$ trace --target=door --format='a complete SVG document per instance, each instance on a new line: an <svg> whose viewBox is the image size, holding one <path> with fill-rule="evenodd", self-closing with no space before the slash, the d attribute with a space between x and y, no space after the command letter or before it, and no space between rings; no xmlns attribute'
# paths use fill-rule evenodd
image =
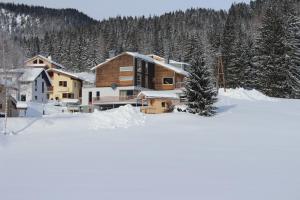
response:
<svg viewBox="0 0 300 200"><path fill-rule="evenodd" d="M92 96L92 92L89 92L89 104L92 104L93 101Z"/></svg>

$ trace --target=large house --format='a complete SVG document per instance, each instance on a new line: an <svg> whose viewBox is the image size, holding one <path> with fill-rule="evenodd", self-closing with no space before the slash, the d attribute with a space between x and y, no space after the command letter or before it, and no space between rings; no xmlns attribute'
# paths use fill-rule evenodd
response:
<svg viewBox="0 0 300 200"><path fill-rule="evenodd" d="M65 67L62 65L52 60L51 56L47 57L40 55L38 55L25 61L25 66L29 68L41 68L45 69L50 78L51 78L52 84L48 89L47 99L52 100L58 100L60 101L64 99L74 99L81 100L81 96L83 81L81 77L69 72L65 71Z"/></svg>
<svg viewBox="0 0 300 200"><path fill-rule="evenodd" d="M96 75L95 88L83 88L83 92L82 105L89 105L100 106L104 105L127 104L136 104L137 96L141 91L150 90L168 91L171 90L178 93L182 93L182 90L179 90L183 87L184 79L188 74L185 70L186 65L188 64L176 62L176 65L167 60L155 55L147 55L131 52L126 52L111 58L91 69L95 71Z"/></svg>
<svg viewBox="0 0 300 200"><path fill-rule="evenodd" d="M51 56L47 57L40 55L38 55L25 61L25 65L26 67L43 68L46 70L54 68L58 69L62 69L66 68L62 65L52 60Z"/></svg>
<svg viewBox="0 0 300 200"><path fill-rule="evenodd" d="M53 87L49 88L48 94L48 98L51 100L73 99L77 99L80 100L82 95L82 89L83 79L78 76L72 73L68 72L59 69L51 68L53 69L48 69L47 72L51 78L52 80L52 86Z"/></svg>

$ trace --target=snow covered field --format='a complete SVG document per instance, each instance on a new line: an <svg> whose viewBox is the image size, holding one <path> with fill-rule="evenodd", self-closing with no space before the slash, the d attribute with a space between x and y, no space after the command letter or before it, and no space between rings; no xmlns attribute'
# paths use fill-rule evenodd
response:
<svg viewBox="0 0 300 200"><path fill-rule="evenodd" d="M218 116L211 118L205 118L183 113L178 113L144 116L131 107L124 107L113 111L90 114L54 114L39 118L29 118L9 119L9 128L18 135L0 136L0 199L7 200L71 200L93 199L116 200L200 200L300 200L300 101L268 98L255 91L246 91L239 89L220 94Z"/></svg>

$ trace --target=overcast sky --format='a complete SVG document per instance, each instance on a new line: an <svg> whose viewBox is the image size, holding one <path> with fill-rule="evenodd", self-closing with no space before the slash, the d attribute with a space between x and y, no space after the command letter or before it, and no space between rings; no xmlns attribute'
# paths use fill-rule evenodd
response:
<svg viewBox="0 0 300 200"><path fill-rule="evenodd" d="M55 8L75 8L83 12L96 19L101 19L110 17L114 17L118 15L125 16L139 16L143 15L148 16L152 14L158 15L169 11L180 10L178 9L184 10L188 8L195 7L209 8L218 9L228 9L232 3L237 2L245 2L249 3L251 0L0 0L0 2L8 2L21 3L33 5L38 5Z"/></svg>

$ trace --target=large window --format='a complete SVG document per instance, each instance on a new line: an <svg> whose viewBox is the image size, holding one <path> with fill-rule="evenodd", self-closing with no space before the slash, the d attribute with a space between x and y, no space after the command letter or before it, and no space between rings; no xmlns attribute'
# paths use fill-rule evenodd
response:
<svg viewBox="0 0 300 200"><path fill-rule="evenodd" d="M59 86L62 87L67 87L67 81L59 81Z"/></svg>
<svg viewBox="0 0 300 200"><path fill-rule="evenodd" d="M120 72L131 72L135 69L134 68L133 66L128 66L126 67L120 67Z"/></svg>
<svg viewBox="0 0 300 200"><path fill-rule="evenodd" d="M120 76L119 80L122 81L133 81L133 76Z"/></svg>
<svg viewBox="0 0 300 200"><path fill-rule="evenodd" d="M173 85L174 81L175 80L171 77L165 77L167 78L163 78L163 84L166 85Z"/></svg>

